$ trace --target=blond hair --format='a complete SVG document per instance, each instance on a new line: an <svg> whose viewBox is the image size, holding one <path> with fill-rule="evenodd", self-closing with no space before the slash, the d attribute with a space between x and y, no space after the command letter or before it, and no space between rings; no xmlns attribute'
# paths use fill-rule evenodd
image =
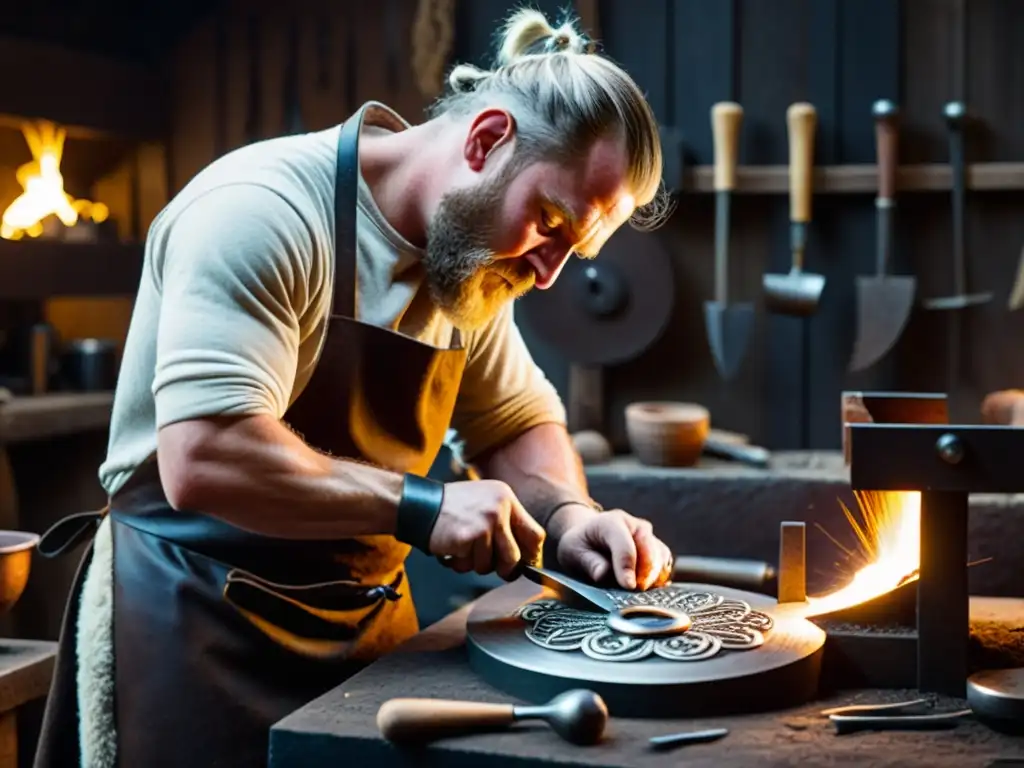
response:
<svg viewBox="0 0 1024 768"><path fill-rule="evenodd" d="M431 108L431 116L467 114L488 104L506 107L516 120L516 157L520 163L530 159L549 158L570 162L583 156L598 138L616 134L624 140L628 157L628 183L638 204L629 222L638 229L655 229L672 211L662 180L662 156L658 122L644 95L632 78L613 61L595 52L595 44L580 32L575 19L567 19L556 28L537 10L524 9L513 13L501 30L497 56L491 71L465 64L457 65L448 76L448 89Z"/></svg>

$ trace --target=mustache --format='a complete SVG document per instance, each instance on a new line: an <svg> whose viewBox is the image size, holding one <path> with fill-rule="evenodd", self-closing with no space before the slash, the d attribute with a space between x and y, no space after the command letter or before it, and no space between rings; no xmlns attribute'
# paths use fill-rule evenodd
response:
<svg viewBox="0 0 1024 768"><path fill-rule="evenodd" d="M492 260L487 268L500 276L518 290L526 291L532 288L536 281L536 273L532 265L524 259L509 259L507 260Z"/></svg>

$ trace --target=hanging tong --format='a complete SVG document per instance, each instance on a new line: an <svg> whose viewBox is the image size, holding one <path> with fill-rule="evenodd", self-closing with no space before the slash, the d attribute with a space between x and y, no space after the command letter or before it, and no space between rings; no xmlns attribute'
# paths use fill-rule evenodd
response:
<svg viewBox="0 0 1024 768"><path fill-rule="evenodd" d="M830 721L835 724L837 736L868 730L911 730L916 731L949 729L957 726L961 720L972 714L972 710L968 709L936 713L928 699L922 699L886 704L871 704L842 706L824 710L819 714L829 717Z"/></svg>

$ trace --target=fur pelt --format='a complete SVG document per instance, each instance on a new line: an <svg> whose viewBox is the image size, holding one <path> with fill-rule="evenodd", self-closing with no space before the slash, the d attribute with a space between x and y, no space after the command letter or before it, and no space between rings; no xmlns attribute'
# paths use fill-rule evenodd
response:
<svg viewBox="0 0 1024 768"><path fill-rule="evenodd" d="M110 519L107 515L101 523L94 539L92 556L82 590L76 637L77 677L77 699L79 715L79 737L81 768L116 768L117 741L115 715L115 702L113 580L113 538Z"/></svg>

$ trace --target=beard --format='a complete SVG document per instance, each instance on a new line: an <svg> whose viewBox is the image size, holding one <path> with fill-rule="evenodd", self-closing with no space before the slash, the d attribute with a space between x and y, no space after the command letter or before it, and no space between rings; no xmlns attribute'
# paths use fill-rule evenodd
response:
<svg viewBox="0 0 1024 768"><path fill-rule="evenodd" d="M523 295L533 287L535 280L533 268L523 259L499 259L491 247L495 237L507 182L494 178L476 188L451 191L442 198L437 211L428 226L426 250L423 260L425 279L431 298L448 320L461 330L470 331L481 328L493 319L507 303Z"/></svg>

